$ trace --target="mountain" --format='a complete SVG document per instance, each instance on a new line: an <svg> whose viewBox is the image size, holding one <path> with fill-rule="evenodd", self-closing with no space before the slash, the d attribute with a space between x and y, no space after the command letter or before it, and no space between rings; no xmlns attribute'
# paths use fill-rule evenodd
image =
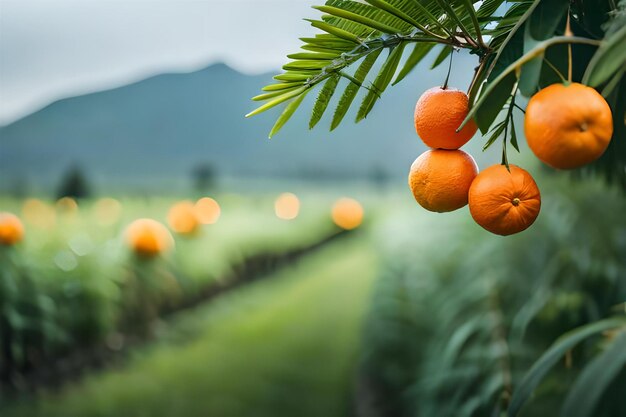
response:
<svg viewBox="0 0 626 417"><path fill-rule="evenodd" d="M103 187L120 186L129 183L164 183L189 178L194 167L200 164L210 164L220 176L244 178L273 177L360 177L382 172L388 175L404 176L413 159L425 149L415 134L412 122L414 103L424 89L441 83L445 75L443 65L436 71L427 71L418 67L409 78L385 93L367 120L355 125L353 108L342 125L330 134L327 127L339 94L335 96L325 116L316 129L308 131L308 119L315 93L311 93L301 108L280 133L270 140L266 137L281 109L247 119L243 116L257 105L249 98L260 93L261 87L271 82L271 74L244 75L223 64L215 64L196 72L158 75L126 86L57 101L42 109L0 129L0 188L9 189L24 180L41 188L53 186L70 167L77 166ZM466 86L471 76L469 56L459 55L455 67L452 78L460 88Z"/></svg>

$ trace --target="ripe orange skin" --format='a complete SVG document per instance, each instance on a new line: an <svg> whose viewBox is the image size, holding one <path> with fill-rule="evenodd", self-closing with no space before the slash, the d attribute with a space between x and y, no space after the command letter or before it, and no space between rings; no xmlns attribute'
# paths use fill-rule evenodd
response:
<svg viewBox="0 0 626 417"><path fill-rule="evenodd" d="M532 97L527 106L525 118L525 134L529 147L541 161L555 168L562 169L573 169L587 164L599 158L604 152L608 146L613 133L613 122L611 110L605 99L594 89L578 83L573 83L569 85L554 84L543 89Z"/></svg>
<svg viewBox="0 0 626 417"><path fill-rule="evenodd" d="M469 111L469 97L458 89L435 87L424 92L417 102L414 115L415 128L418 135L426 145L432 148L449 149L458 149L470 140L477 131L477 126L472 119L457 134L456 130L466 117Z"/></svg>
<svg viewBox="0 0 626 417"><path fill-rule="evenodd" d="M165 226L155 220L149 219L137 219L126 228L126 239L131 249L138 255L145 257L154 257L170 249L173 244L173 238Z"/></svg>
<svg viewBox="0 0 626 417"><path fill-rule="evenodd" d="M19 242L23 239L24 233L24 228L22 223L18 217L11 213L5 212L0 212L0 245L10 246L15 244Z"/></svg>
<svg viewBox="0 0 626 417"><path fill-rule="evenodd" d="M417 202L427 210L435 212L450 212L465 206L468 202L468 191L472 182L478 173L478 168L472 156L460 150L450 150L436 149L424 152L412 164L408 179L408 183Z"/></svg>
<svg viewBox="0 0 626 417"><path fill-rule="evenodd" d="M469 206L470 212L475 221L485 229L495 234L506 236L520 232L531 226L540 212L541 202L540 192L532 176L526 171L514 165L510 165L510 172L502 165L493 165L480 173L471 185L469 192Z"/></svg>

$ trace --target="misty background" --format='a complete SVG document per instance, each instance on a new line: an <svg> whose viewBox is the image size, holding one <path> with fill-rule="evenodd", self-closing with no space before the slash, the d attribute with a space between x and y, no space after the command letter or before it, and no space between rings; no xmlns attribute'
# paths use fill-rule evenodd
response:
<svg viewBox="0 0 626 417"><path fill-rule="evenodd" d="M100 192L148 192L185 189L204 179L212 183L266 179L332 181L357 179L380 182L405 176L411 161L425 149L413 130L413 104L424 90L443 82L447 65L428 71L437 49L401 85L389 88L368 119L355 126L350 115L336 131L328 133L328 120L340 94L336 94L323 122L312 132L307 128L310 109L316 94L311 94L284 130L271 141L266 137L281 108L247 120L243 116L259 104L251 100L287 60L284 55L299 49L299 38L315 32L302 18L319 14L310 8L312 1L110 1L1 1L0 15L0 191L24 194L46 192L77 170ZM476 58L456 53L451 85L464 90L469 83ZM480 153L480 139L468 146L481 166L498 160L498 149L486 155Z"/></svg>

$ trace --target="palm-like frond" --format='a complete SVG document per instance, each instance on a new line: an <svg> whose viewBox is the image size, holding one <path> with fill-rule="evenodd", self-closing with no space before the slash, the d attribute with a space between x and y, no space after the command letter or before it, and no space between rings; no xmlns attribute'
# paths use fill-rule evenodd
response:
<svg viewBox="0 0 626 417"><path fill-rule="evenodd" d="M257 101L266 102L247 116L255 115L287 101L291 102L272 131L273 135L287 121L301 102L300 97L319 84L325 84L313 107L313 114L309 124L311 128L317 124L328 106L341 77L351 81L335 108L331 129L336 128L343 119L360 88L366 87L368 91L360 105L356 120L360 121L368 116L380 96L390 84L400 82L428 53L435 44L442 44L452 47L444 49L435 61L435 66L442 62L453 48L470 48L480 55L488 46L480 46L477 40L502 2L493 0L485 2L475 11L475 1L465 0L448 1L434 0L368 0L361 2L346 0L327 0L325 5L313 7L324 14L317 20L307 19L311 24L322 32L311 38L302 38L303 43L301 52L288 55L291 61L282 67L285 72L275 77L277 83L263 89L267 92L253 98ZM370 83L366 83L366 77L383 49L389 49L389 54ZM416 44L409 57L398 73L399 65L408 44ZM349 73L349 67L363 61L357 72Z"/></svg>
<svg viewBox="0 0 626 417"><path fill-rule="evenodd" d="M309 127L318 125L343 77L351 81L336 104L330 128L335 129L343 120L361 88L367 89L357 111L356 122L366 118L388 86L401 82L431 51L435 45L443 45L430 68L434 68L443 63L454 49L466 49L477 56L476 70L468 91L472 108L459 130L473 117L484 135L491 130L499 133L486 142L489 147L503 134L503 155L506 151L508 129L492 130L492 126L507 104L518 91L528 97L543 87L553 74L554 64L544 65L545 58L560 47L577 44L600 47L591 62L583 57L573 62L575 81L582 81L599 89L609 101L614 112L614 137L624 136L624 100L620 99L626 80L626 73L623 69L626 62L626 31L623 27L626 1L602 0L598 2L579 0L571 4L561 0L452 0L327 0L324 5L314 7L322 15L317 19L306 19L321 32L303 40L301 51L287 56L291 61L283 66L284 72L275 76L276 83L264 88L264 92L252 99L264 103L246 116L251 116L285 103L285 110L272 130L270 137L280 129L303 101L301 97L320 84L324 86L315 101ZM603 173L606 178L626 184L626 154L621 143L612 142L609 152L589 171ZM565 31L565 15L575 22L573 34ZM385 62L376 63L383 50L389 50ZM510 143L516 148L518 138L511 136ZM403 61L404 51L410 52ZM594 12L595 2L600 12Z"/></svg>

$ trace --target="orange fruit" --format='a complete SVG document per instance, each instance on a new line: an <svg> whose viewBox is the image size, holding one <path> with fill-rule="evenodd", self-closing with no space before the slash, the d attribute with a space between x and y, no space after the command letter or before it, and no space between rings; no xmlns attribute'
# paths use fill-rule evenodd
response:
<svg viewBox="0 0 626 417"><path fill-rule="evenodd" d="M170 227L176 233L187 235L197 232L201 225L195 205L189 201L183 201L178 203L177 203L170 208L167 219Z"/></svg>
<svg viewBox="0 0 626 417"><path fill-rule="evenodd" d="M5 212L0 212L0 245L10 246L15 244L22 240L24 235L24 230L23 225L21 221L18 217L11 213Z"/></svg>
<svg viewBox="0 0 626 417"><path fill-rule="evenodd" d="M363 208L359 202L350 198L340 198L333 206L331 214L333 221L337 226L346 230L356 229L362 222L364 215Z"/></svg>
<svg viewBox="0 0 626 417"><path fill-rule="evenodd" d="M450 150L437 149L424 152L412 164L408 179L408 183L417 202L427 210L435 212L446 212L453 211L462 207L468 203L468 191L472 182L478 173L478 168L472 156L460 150Z"/></svg>
<svg viewBox="0 0 626 417"><path fill-rule="evenodd" d="M153 257L166 251L172 247L174 243L173 239L169 231L163 224L151 219L138 219L131 223L126 230L126 240L132 250L138 255L148 257Z"/></svg>
<svg viewBox="0 0 626 417"><path fill-rule="evenodd" d="M560 84L553 84L541 90L530 99L525 113L525 134L529 147L541 161L555 168L562 169L573 169L587 164L599 158L604 152L608 146L613 133L613 122L611 110L605 99L594 89L578 83L572 83L568 85Z"/></svg>
<svg viewBox="0 0 626 417"><path fill-rule="evenodd" d="M514 165L510 165L510 172L502 165L493 165L480 173L471 185L469 192L469 209L474 220L485 229L495 234L506 236L520 232L531 226L540 212L541 202L540 192L533 178L527 171Z"/></svg>
<svg viewBox="0 0 626 417"><path fill-rule="evenodd" d="M415 108L414 117L415 128L418 135L426 145L432 148L451 149L458 149L470 140L477 131L477 126L472 119L457 133L456 131L466 117L469 111L469 97L462 91L451 88L434 87L426 91L418 100Z"/></svg>

